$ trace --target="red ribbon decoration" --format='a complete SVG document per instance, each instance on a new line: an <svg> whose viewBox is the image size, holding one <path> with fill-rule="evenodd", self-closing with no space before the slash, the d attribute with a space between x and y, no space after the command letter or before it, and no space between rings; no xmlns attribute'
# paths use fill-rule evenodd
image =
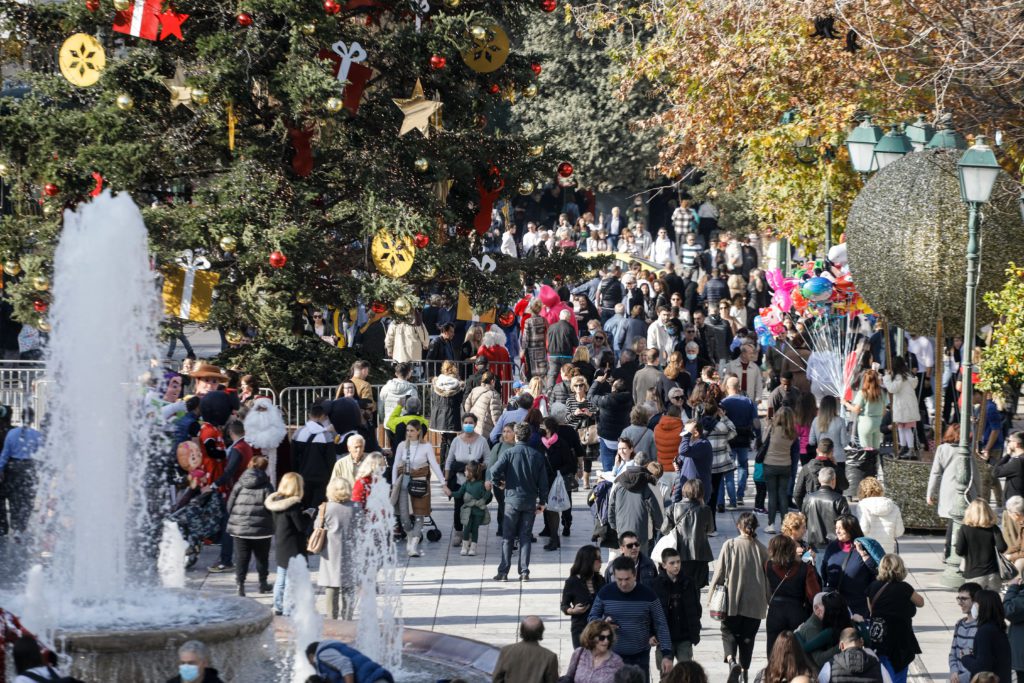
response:
<svg viewBox="0 0 1024 683"><path fill-rule="evenodd" d="M308 177L312 172L314 164L312 152L311 140L314 132L312 128L293 128L289 127L288 132L291 144L295 152L291 163L293 171L300 177Z"/></svg>
<svg viewBox="0 0 1024 683"><path fill-rule="evenodd" d="M94 189L90 192L90 196L95 197L99 196L103 190L104 179L100 173L94 170L91 175L95 182L96 183Z"/></svg>
<svg viewBox="0 0 1024 683"><path fill-rule="evenodd" d="M498 187L494 190L488 190L483 183L482 179L478 178L476 182L477 189L480 196L480 205L474 221L474 229L478 235L482 235L489 229L491 222L491 215L495 201L499 198L504 187L504 180L499 178Z"/></svg>

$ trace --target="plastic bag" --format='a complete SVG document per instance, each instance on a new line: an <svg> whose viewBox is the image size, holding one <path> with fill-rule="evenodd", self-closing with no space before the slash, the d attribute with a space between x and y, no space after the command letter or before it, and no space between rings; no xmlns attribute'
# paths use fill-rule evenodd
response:
<svg viewBox="0 0 1024 683"><path fill-rule="evenodd" d="M548 499L546 505L547 510L553 512L562 512L571 509L571 501L562 476L556 476L554 482L550 489Z"/></svg>

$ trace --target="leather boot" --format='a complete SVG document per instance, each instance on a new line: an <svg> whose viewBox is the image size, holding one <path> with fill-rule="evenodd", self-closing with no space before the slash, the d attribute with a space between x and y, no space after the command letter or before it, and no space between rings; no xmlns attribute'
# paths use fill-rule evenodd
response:
<svg viewBox="0 0 1024 683"><path fill-rule="evenodd" d="M420 557L421 554L418 548L420 541L420 537L414 537L410 536L407 546L407 553L409 557Z"/></svg>
<svg viewBox="0 0 1024 683"><path fill-rule="evenodd" d="M467 553L468 556L477 556L477 543L472 541L469 545L469 549Z"/></svg>
<svg viewBox="0 0 1024 683"><path fill-rule="evenodd" d="M246 595L244 583L236 583L236 592L237 596L241 597L245 597Z"/></svg>
<svg viewBox="0 0 1024 683"><path fill-rule="evenodd" d="M465 556L468 554L469 546L469 541L463 541L461 544L460 556Z"/></svg>

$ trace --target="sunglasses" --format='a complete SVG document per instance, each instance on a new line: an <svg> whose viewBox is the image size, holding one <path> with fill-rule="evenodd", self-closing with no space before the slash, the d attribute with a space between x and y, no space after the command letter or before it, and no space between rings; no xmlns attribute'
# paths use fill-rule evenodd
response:
<svg viewBox="0 0 1024 683"><path fill-rule="evenodd" d="M611 640L611 634L601 634L597 636L597 640L600 642L609 641Z"/></svg>
<svg viewBox="0 0 1024 683"><path fill-rule="evenodd" d="M970 597L968 596L957 596L955 600L959 603L966 602L970 601Z"/></svg>
<svg viewBox="0 0 1024 683"><path fill-rule="evenodd" d="M630 544L625 544L623 547L627 549L636 549L640 547L640 543L628 543Z"/></svg>
<svg viewBox="0 0 1024 683"><path fill-rule="evenodd" d="M602 336L596 336L594 337L596 341L605 341L606 337Z"/></svg>

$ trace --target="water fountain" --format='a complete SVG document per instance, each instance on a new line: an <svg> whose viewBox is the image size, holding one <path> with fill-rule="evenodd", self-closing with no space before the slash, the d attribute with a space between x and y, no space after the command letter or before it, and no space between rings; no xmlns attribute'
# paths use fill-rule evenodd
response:
<svg viewBox="0 0 1024 683"><path fill-rule="evenodd" d="M151 516L145 474L153 441L140 381L151 369L159 311L144 222L130 196L107 193L65 215L65 226L54 259L54 301L50 316L53 327L48 358L47 423L44 446L38 454L40 482L33 529L36 563L26 574L23 586L12 586L9 571L0 582L0 604L23 616L24 625L58 648L73 675L88 681L163 681L176 666L176 647L187 640L201 640L213 650L213 663L227 680L290 682L309 672L297 651L281 657L274 648L271 609L253 600L186 590L183 566L184 538ZM363 529L353 550L360 582L357 624L335 622L325 635L315 608L315 594L308 571L299 559L289 572L292 642L302 645L322 637L342 637L397 673L397 680L422 681L457 677L479 680L494 660L494 648L438 634L402 630L396 556L390 536L394 521L387 486L383 481L372 489Z"/></svg>
<svg viewBox="0 0 1024 683"><path fill-rule="evenodd" d="M145 474L150 441L150 421L143 419L140 381L155 356L155 328L159 313L145 227L138 209L128 194L104 195L65 216L65 225L54 259L54 299L48 365L50 384L46 441L37 458L40 464L39 513L32 526L38 556L50 561L29 571L26 591L4 603L23 615L25 624L61 650L71 660L73 674L86 680L162 680L175 665L175 646L194 637L208 643L233 679L245 680L244 668L264 646L264 633L273 618L269 609L249 600L157 588L154 548L137 540L159 536L159 522L147 519Z"/></svg>

